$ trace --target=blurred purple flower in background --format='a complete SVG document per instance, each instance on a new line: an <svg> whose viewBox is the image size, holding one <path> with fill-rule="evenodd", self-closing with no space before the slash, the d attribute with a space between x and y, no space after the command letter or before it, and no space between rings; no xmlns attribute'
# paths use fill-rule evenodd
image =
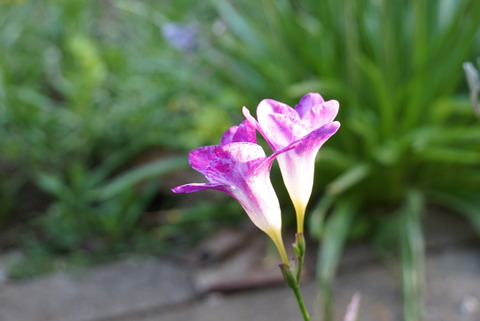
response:
<svg viewBox="0 0 480 321"><path fill-rule="evenodd" d="M193 24L168 23L162 26L161 30L163 35L167 40L171 44L177 49L184 52L193 51L198 48L198 27Z"/></svg>

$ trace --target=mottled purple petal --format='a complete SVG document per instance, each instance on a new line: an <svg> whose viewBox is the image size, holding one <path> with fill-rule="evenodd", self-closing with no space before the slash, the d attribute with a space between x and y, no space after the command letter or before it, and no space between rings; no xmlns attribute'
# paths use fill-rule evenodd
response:
<svg viewBox="0 0 480 321"><path fill-rule="evenodd" d="M256 133L254 125L250 122L250 121L246 120L241 123L240 124L236 134L235 133L234 138L232 142L247 142L256 143Z"/></svg>
<svg viewBox="0 0 480 321"><path fill-rule="evenodd" d="M213 183L217 183L235 186L241 185L241 182L245 180L246 177L252 176L255 170L265 158L266 156L261 146L252 143L244 142L238 142L221 146L217 151L216 157L209 164L205 172L207 179Z"/></svg>
<svg viewBox="0 0 480 321"><path fill-rule="evenodd" d="M303 118L305 114L309 111L314 107L324 102L323 98L320 94L316 93L309 93L305 95L304 95L299 102L300 103L295 106L295 110L301 118Z"/></svg>
<svg viewBox="0 0 480 321"><path fill-rule="evenodd" d="M311 132L303 138L299 140L299 144L295 150L294 153L298 155L307 155L312 153L317 154L318 150L330 137L336 133L340 126L339 122L335 121L324 125L317 129Z"/></svg>
<svg viewBox="0 0 480 321"><path fill-rule="evenodd" d="M247 142L256 143L256 134L254 125L248 120L244 120L239 126L233 126L228 129L223 135L221 139L221 144L224 145L229 143L238 142Z"/></svg>
<svg viewBox="0 0 480 321"><path fill-rule="evenodd" d="M221 144L224 145L233 142L233 138L238 129L238 126L232 126L226 131L225 131L221 138Z"/></svg>
<svg viewBox="0 0 480 321"><path fill-rule="evenodd" d="M216 158L216 154L219 148L219 145L212 145L208 146L204 146L193 150L189 153L189 162L192 167L200 173L204 174L208 166L212 160Z"/></svg>
<svg viewBox="0 0 480 321"><path fill-rule="evenodd" d="M211 189L216 190L232 195L231 190L229 186L223 184L209 183L190 183L192 184L187 184L176 187L172 189L172 192L177 193L191 193L199 191Z"/></svg>
<svg viewBox="0 0 480 321"><path fill-rule="evenodd" d="M339 109L339 105L338 101L334 100L330 100L322 103L312 107L302 118L302 123L310 130L316 129L325 124L333 121L337 115Z"/></svg>
<svg viewBox="0 0 480 321"><path fill-rule="evenodd" d="M308 129L303 126L297 118L292 118L286 115L280 114L271 114L266 117L262 126L264 128L268 128L268 141L273 150L276 151L286 146L302 137L308 133Z"/></svg>

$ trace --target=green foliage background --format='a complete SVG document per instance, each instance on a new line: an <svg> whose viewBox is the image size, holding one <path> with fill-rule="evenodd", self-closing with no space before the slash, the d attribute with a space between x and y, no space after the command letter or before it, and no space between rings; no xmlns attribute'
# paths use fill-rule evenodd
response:
<svg viewBox="0 0 480 321"><path fill-rule="evenodd" d="M40 1L5 1L0 4L0 220L3 247L21 247L33 257L100 257L139 250L154 252L171 247L172 243L188 244L219 224L237 222L243 215L235 203L218 215L220 204L194 202L185 206L179 197L168 194L172 183L171 174L188 168L186 151L201 145L217 143L222 131L241 120L240 106L247 105L252 111L260 100L268 97L294 105L303 94L313 91L340 102L340 131L323 147L318 159L315 190L310 207L310 234L322 242L318 274L326 297L344 243L349 237L369 238L385 249L398 245L404 269L403 285L407 298L404 311L409 320L419 319L421 301L418 280L422 278L423 239L421 228L426 207L432 204L448 207L468 218L474 227L480 228L480 203L477 192L480 185L480 126L470 106L461 63L475 60L480 54L480 2L473 0L305 1L230 1L214 0L196 3L185 0L170 2L121 0L101 1ZM184 34L172 39L164 35L167 25L180 32L185 26L195 31L187 48L179 48L174 41L186 39ZM150 210L162 217L154 227L144 223ZM194 227L193 239L184 235ZM20 271L20 277L36 271ZM278 172L272 179L279 183Z"/></svg>
<svg viewBox="0 0 480 321"><path fill-rule="evenodd" d="M50 262L52 255L102 257L131 251L156 251L171 247L171 237L179 243L189 244L216 224L208 223L204 213L215 212L213 203L208 210L198 206L198 216L192 216L191 209L177 210L169 191L171 182L162 182L162 175L188 168L185 151L203 144L214 143L230 123L230 110L224 106L233 106L236 93L212 79L212 70L204 65L197 53L177 50L162 34L162 26L179 20L189 22L190 18L198 14L207 16L213 13L199 6L193 10L188 1L162 4L152 1L17 1L0 4L0 229L2 229L2 247L25 247L27 252ZM171 223L147 227L141 221L147 211L158 212L161 220ZM177 238L184 234L184 221L206 227L179 242ZM32 271L17 273L19 275L34 273L38 264L20 264L20 267L33 266ZM231 216L216 221L231 221ZM177 217L169 220L162 217Z"/></svg>

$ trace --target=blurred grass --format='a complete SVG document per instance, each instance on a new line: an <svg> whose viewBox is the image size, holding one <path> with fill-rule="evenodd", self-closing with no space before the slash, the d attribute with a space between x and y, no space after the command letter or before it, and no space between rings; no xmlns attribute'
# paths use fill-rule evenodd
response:
<svg viewBox="0 0 480 321"><path fill-rule="evenodd" d="M402 280L404 299L404 315L406 320L422 320L424 313L423 309L424 305L423 295L425 288L425 253L422 229L422 213L424 210L424 201L421 194L417 191L413 190L408 193L401 215L402 219L400 223L402 270Z"/></svg>

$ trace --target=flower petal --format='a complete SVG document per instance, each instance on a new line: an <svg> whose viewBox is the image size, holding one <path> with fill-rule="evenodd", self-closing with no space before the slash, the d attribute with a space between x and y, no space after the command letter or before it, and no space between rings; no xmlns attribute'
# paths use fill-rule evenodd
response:
<svg viewBox="0 0 480 321"><path fill-rule="evenodd" d="M177 193L191 193L204 190L211 189L216 190L232 195L230 187L226 185L213 183L190 183L192 184L187 184L176 187L172 189L172 192Z"/></svg>
<svg viewBox="0 0 480 321"><path fill-rule="evenodd" d="M257 131L264 137L267 142L271 147L274 146L273 142L270 141L267 135L263 129L260 125L258 121L251 115L249 110L244 106L242 110L243 113L247 120L248 121L252 124Z"/></svg>
<svg viewBox="0 0 480 321"><path fill-rule="evenodd" d="M300 141L293 142L295 143L290 144L284 148L279 150L275 152L264 160L257 168L255 171L255 175L260 175L260 173L265 172L269 172L271 168L273 161L280 155L286 152L296 148L300 143Z"/></svg>
<svg viewBox="0 0 480 321"><path fill-rule="evenodd" d="M232 189L232 194L242 206L255 225L268 234L271 231L275 230L279 231L281 228L281 212L279 202L269 178L269 171L264 171L257 175L251 176L240 185L240 187Z"/></svg>
<svg viewBox="0 0 480 321"><path fill-rule="evenodd" d="M233 126L228 129L223 135L221 139L221 144L224 145L229 143L238 142L247 142L256 143L256 137L255 128L253 124L249 120L245 120L238 126Z"/></svg>
<svg viewBox="0 0 480 321"><path fill-rule="evenodd" d="M212 161L212 160L216 158L217 152L220 146L218 145L211 145L209 146L205 146L192 150L189 154L189 162L192 167L200 173L204 174L208 166Z"/></svg>
<svg viewBox="0 0 480 321"><path fill-rule="evenodd" d="M300 220L303 221L303 217L305 213L305 210L312 192L313 184L316 153L297 154L295 150L288 153L282 154L277 157L283 180L297 213L297 220L300 214ZM298 227L303 228L303 225Z"/></svg>
<svg viewBox="0 0 480 321"><path fill-rule="evenodd" d="M206 169L205 175L210 182L234 186L241 186L246 179L254 174L256 169L266 156L262 147L256 144L247 142L238 142L225 145L219 147L215 159L213 159Z"/></svg>
<svg viewBox="0 0 480 321"><path fill-rule="evenodd" d="M249 110L244 106L242 109L242 111L247 120L253 125L256 130L258 130L263 136L262 131L262 130L259 123L258 122L251 114Z"/></svg>
<svg viewBox="0 0 480 321"><path fill-rule="evenodd" d="M226 131L225 131L221 138L221 144L224 145L233 142L233 137L237 131L238 130L238 126L232 126Z"/></svg>
<svg viewBox="0 0 480 321"><path fill-rule="evenodd" d="M311 132L307 135L299 140L299 144L294 152L300 156L303 155L307 155L313 153L317 153L319 148L339 129L340 125L341 124L337 121L333 122L330 122Z"/></svg>
<svg viewBox="0 0 480 321"><path fill-rule="evenodd" d="M270 114L282 114L287 116L293 119L300 119L299 114L291 107L283 103L270 99L263 99L257 107L257 118L260 125L263 126L266 120Z"/></svg>
<svg viewBox="0 0 480 321"><path fill-rule="evenodd" d="M316 93L308 93L302 97L297 105L295 106L295 110L301 118L303 118L305 114L309 111L314 107L323 103L324 101L323 97L320 94Z"/></svg>
<svg viewBox="0 0 480 321"><path fill-rule="evenodd" d="M262 127L267 137L265 137L274 151L279 150L302 137L308 133L307 127L306 129L297 118L292 118L287 115L277 114L269 114L265 119Z"/></svg>
<svg viewBox="0 0 480 321"><path fill-rule="evenodd" d="M302 118L302 123L310 130L316 129L325 124L333 121L337 115L339 110L339 105L338 101L334 100L330 100L322 103L312 107Z"/></svg>

